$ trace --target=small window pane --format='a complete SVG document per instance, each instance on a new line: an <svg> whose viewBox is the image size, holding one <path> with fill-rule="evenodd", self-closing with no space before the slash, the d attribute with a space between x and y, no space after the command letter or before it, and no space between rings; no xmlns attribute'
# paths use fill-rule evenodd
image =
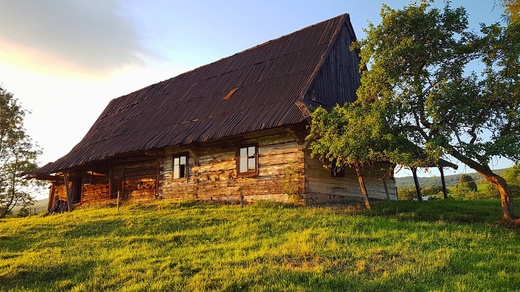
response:
<svg viewBox="0 0 520 292"><path fill-rule="evenodd" d="M240 157L239 172L244 173L242 172L247 172L247 157Z"/></svg>
<svg viewBox="0 0 520 292"><path fill-rule="evenodd" d="M174 176L173 174L174 179L180 178L180 169L178 165L175 165L174 168Z"/></svg>
<svg viewBox="0 0 520 292"><path fill-rule="evenodd" d="M255 165L256 167L255 159L256 161L255 157L253 157L248 159L248 171L253 171L256 169Z"/></svg>
<svg viewBox="0 0 520 292"><path fill-rule="evenodd" d="M253 175L256 174L257 170L258 158L257 147L255 146L246 146L248 147L243 147L239 149L238 166L238 173L249 174Z"/></svg>
<svg viewBox="0 0 520 292"><path fill-rule="evenodd" d="M181 178L186 177L185 172L185 167L186 169L185 165L182 165L178 168L180 168L179 171L179 177Z"/></svg>
<svg viewBox="0 0 520 292"><path fill-rule="evenodd" d="M187 175L187 161L188 157L185 155L181 156L178 156L173 158L173 178L176 179L181 178L185 178Z"/></svg>
<svg viewBox="0 0 520 292"><path fill-rule="evenodd" d="M251 146L249 147L248 148L248 156L252 156L255 155L256 151L255 146Z"/></svg>

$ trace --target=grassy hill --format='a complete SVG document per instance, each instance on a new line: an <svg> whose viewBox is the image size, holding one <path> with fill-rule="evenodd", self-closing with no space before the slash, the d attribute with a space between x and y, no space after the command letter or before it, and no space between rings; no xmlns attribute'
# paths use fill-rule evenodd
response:
<svg viewBox="0 0 520 292"><path fill-rule="evenodd" d="M165 201L151 204L123 206L119 212L113 208L91 208L58 215L0 220L0 285L3 291L102 291L106 290L137 291L236 291L253 290L282 291L449 291L518 290L520 283L520 231L508 229L497 223L500 216L500 202L496 200L484 201L461 201L397 202L376 204L372 211L349 207L304 207L271 203L254 204L247 207Z"/></svg>

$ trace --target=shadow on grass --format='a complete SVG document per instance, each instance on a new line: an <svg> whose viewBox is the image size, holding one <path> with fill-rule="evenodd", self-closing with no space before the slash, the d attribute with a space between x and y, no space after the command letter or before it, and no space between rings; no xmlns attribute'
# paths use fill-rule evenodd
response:
<svg viewBox="0 0 520 292"><path fill-rule="evenodd" d="M12 272L0 277L0 286L7 290L13 289L18 290L43 291L58 290L62 291L72 289L76 284L84 281L91 277L95 267L109 264L105 261L95 260L97 261L82 261L76 264L70 263L50 264L44 267L40 266L32 266L22 265L18 267Z"/></svg>
<svg viewBox="0 0 520 292"><path fill-rule="evenodd" d="M447 200L440 200L436 201L417 202L413 201L381 202L372 204L372 210L365 213L369 216L376 216L396 218L399 220L422 222L435 222L440 221L465 224L479 223L496 224L501 220L502 213L500 201L496 200L477 200L469 201Z"/></svg>

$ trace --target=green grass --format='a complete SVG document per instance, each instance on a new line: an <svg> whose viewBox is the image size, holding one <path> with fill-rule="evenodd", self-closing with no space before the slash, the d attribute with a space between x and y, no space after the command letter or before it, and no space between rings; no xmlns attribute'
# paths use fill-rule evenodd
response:
<svg viewBox="0 0 520 292"><path fill-rule="evenodd" d="M520 287L520 231L505 228L500 223L500 202L496 200L485 201L444 201L379 203L370 212L352 207L303 207L270 203L256 204L244 207L167 201L146 205L127 205L118 212L113 208L92 208L51 216L0 220L0 291L98 291L102 290L125 291L335 291L518 291Z"/></svg>

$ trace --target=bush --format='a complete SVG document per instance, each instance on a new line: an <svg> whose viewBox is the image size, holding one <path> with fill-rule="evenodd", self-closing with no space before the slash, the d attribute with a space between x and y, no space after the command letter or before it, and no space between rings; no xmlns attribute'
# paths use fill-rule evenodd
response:
<svg viewBox="0 0 520 292"><path fill-rule="evenodd" d="M424 187L421 191L423 196L425 196L429 198L430 199L444 199L444 196L443 191L441 186L433 185L430 186L425 188Z"/></svg>
<svg viewBox="0 0 520 292"><path fill-rule="evenodd" d="M473 191L477 192L478 188L476 183L473 178L473 177L467 174L464 174L460 176L459 183L456 185L466 187Z"/></svg>
<svg viewBox="0 0 520 292"><path fill-rule="evenodd" d="M398 189L398 200L412 200L416 198L417 198L416 189L414 188L401 188L403 189Z"/></svg>
<svg viewBox="0 0 520 292"><path fill-rule="evenodd" d="M421 193L423 197L427 197L430 199L443 199L443 195L442 188L441 186L432 185L430 186L425 188L421 188ZM398 192L398 199L401 200L412 200L417 199L417 195L415 187L413 188L407 188L399 189Z"/></svg>
<svg viewBox="0 0 520 292"><path fill-rule="evenodd" d="M508 184L513 185L520 185L520 164L515 164L515 165L508 169L504 171L503 175L502 173L503 178L507 181Z"/></svg>
<svg viewBox="0 0 520 292"><path fill-rule="evenodd" d="M500 194L497 188L493 185L489 183L488 183L485 189L483 190L482 191L483 195L487 197L485 198L500 198Z"/></svg>

